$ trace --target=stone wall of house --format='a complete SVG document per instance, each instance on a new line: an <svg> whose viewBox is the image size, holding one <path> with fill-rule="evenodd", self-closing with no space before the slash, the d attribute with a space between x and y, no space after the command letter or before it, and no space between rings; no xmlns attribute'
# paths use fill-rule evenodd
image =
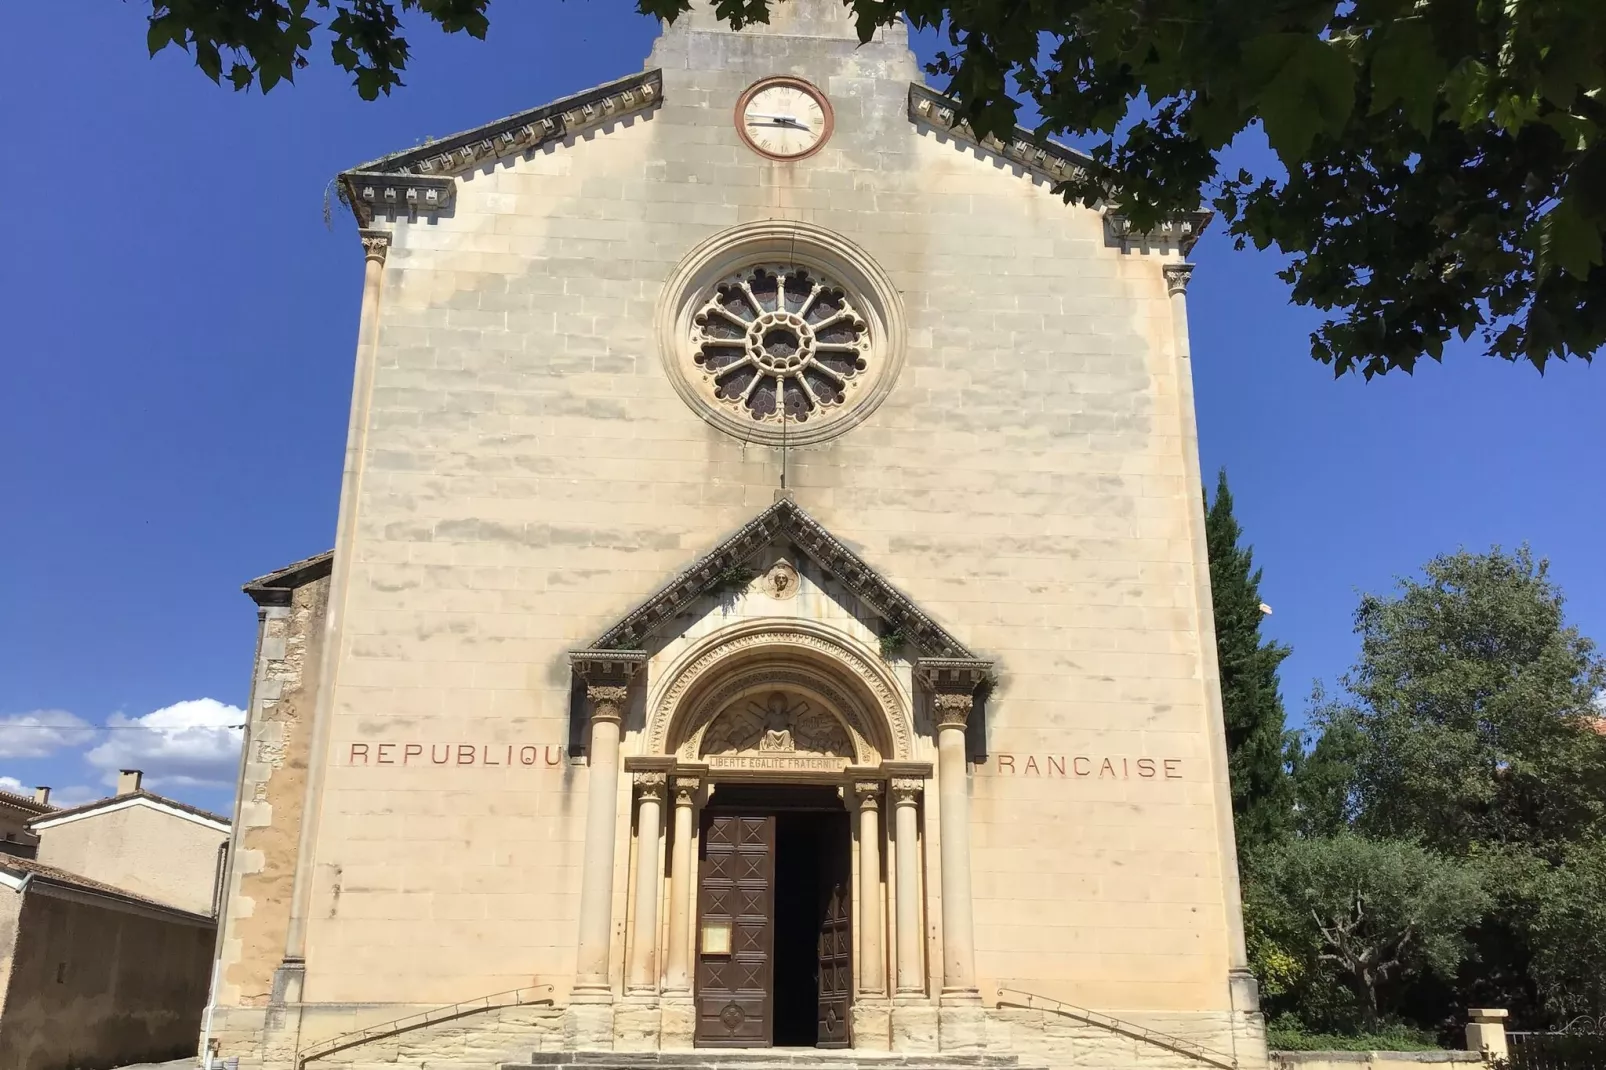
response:
<svg viewBox="0 0 1606 1070"><path fill-rule="evenodd" d="M305 727L313 718L330 580L326 574L293 590L286 605L266 605L261 610L253 708L250 716L238 814L236 847L226 895L228 906L222 942L218 1002L224 1006L262 1007L270 998L274 970L283 959L305 792L309 741Z"/></svg>
<svg viewBox="0 0 1606 1070"><path fill-rule="evenodd" d="M0 1018L0 1065L10 1070L61 1070L66 1067L105 1067L178 1058L194 1054L210 977L215 927L210 919L142 905L87 892L35 883L20 895L0 892L0 912L16 902L19 916L13 928L0 913L0 939L9 935L10 966Z"/></svg>

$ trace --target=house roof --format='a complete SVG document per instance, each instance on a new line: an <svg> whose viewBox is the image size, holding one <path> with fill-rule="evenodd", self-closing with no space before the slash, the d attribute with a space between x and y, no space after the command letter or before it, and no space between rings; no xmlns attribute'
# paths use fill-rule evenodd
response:
<svg viewBox="0 0 1606 1070"><path fill-rule="evenodd" d="M259 605L287 605L294 590L309 583L328 576L332 567L333 550L329 550L295 562L271 573L256 578L243 585L242 590Z"/></svg>
<svg viewBox="0 0 1606 1070"><path fill-rule="evenodd" d="M31 797L7 791L0 790L0 806L22 811L32 814L42 814L54 811L58 808L48 803L41 803Z"/></svg>
<svg viewBox="0 0 1606 1070"><path fill-rule="evenodd" d="M704 594L725 583L754 556L777 539L785 539L844 586L887 623L888 631L901 633L923 656L946 659L975 659L975 655L916 604L790 498L781 498L732 534L607 629L591 647L596 651L636 649L653 630Z"/></svg>
<svg viewBox="0 0 1606 1070"><path fill-rule="evenodd" d="M220 827L223 832L229 831L231 819L174 799L141 789L135 791L94 801L75 807L55 811L30 820L27 825L34 831L85 817L95 813L134 806L147 806L155 809L174 813L189 820Z"/></svg>
<svg viewBox="0 0 1606 1070"><path fill-rule="evenodd" d="M0 855L0 885L15 891L21 888L25 879L29 877L65 887L72 888L146 907L208 921L213 919L76 873L18 856Z"/></svg>

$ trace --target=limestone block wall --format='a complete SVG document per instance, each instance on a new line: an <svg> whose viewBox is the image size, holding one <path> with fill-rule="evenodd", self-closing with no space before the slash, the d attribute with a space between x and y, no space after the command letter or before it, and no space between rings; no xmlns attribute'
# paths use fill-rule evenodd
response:
<svg viewBox="0 0 1606 1070"><path fill-rule="evenodd" d="M309 916L306 1000L445 1003L525 984L571 982L587 770L563 757L571 701L567 655L774 499L782 458L710 428L673 392L660 360L654 322L664 281L696 243L744 221L793 218L833 230L867 251L896 283L908 320L908 359L885 404L847 435L789 454L786 480L801 505L1000 670L987 710L987 754L971 778L978 965L985 992L995 980L1106 1010L1225 1011L1229 918L1212 742L1191 523L1200 501L1163 265L1175 251L1127 252L1106 245L1097 213L1067 206L1032 178L909 122L906 93L920 73L896 31L861 47L847 26L717 33L698 17L665 33L649 62L663 69L663 105L598 133L480 168L460 179L454 208L437 220L379 219L393 240L384 269L376 363L347 569L328 768ZM728 113L744 86L774 72L808 77L836 102L836 132L821 152L800 163L767 162L740 145ZM622 953L623 909L615 909L616 961Z"/></svg>
<svg viewBox="0 0 1606 1070"><path fill-rule="evenodd" d="M330 579L326 573L294 590L285 605L264 605L259 630L253 707L250 711L236 825L237 833L226 893L225 927L220 944L219 1004L223 1006L263 1006L271 995L273 973L283 958L306 782L310 724L316 699Z"/></svg>

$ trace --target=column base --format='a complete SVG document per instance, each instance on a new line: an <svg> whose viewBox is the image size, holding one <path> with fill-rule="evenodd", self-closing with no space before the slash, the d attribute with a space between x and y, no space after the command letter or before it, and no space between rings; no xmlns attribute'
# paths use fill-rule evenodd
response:
<svg viewBox="0 0 1606 1070"><path fill-rule="evenodd" d="M286 958L274 971L270 996L270 1005L297 1004L303 1002L303 995L306 969L304 959L296 959Z"/></svg>
<svg viewBox="0 0 1606 1070"><path fill-rule="evenodd" d="M855 1050L874 1051L892 1051L891 1036L891 1004L884 997L877 995L855 999L850 1011L852 1043Z"/></svg>
<svg viewBox="0 0 1606 1070"><path fill-rule="evenodd" d="M928 1053L939 1051L939 1008L923 998L918 1002L893 1002L890 1013L891 1050L895 1052Z"/></svg>
<svg viewBox="0 0 1606 1070"><path fill-rule="evenodd" d="M948 993L944 993L942 1005L939 1010L939 1044L941 1052L978 1052L986 1049L986 1035L985 1012L978 998L975 1003L956 1003L948 1000Z"/></svg>
<svg viewBox="0 0 1606 1070"><path fill-rule="evenodd" d="M661 1022L659 1046L661 1050L689 1050L694 1048L695 1020L695 1005L690 994L666 994L661 1005Z"/></svg>
<svg viewBox="0 0 1606 1070"><path fill-rule="evenodd" d="M1258 983L1253 974L1247 968L1229 970L1228 979L1230 1005L1234 1011L1259 1013L1260 1009Z"/></svg>
<svg viewBox="0 0 1606 1070"><path fill-rule="evenodd" d="M578 991L573 995L565 1016L563 1026L564 1050L613 1050L615 1036L614 1019L615 1008L611 1001L611 992L609 1002L582 1000Z"/></svg>
<svg viewBox="0 0 1606 1070"><path fill-rule="evenodd" d="M659 1049L662 1015L655 993L649 999L628 998L614 1007L613 1028L613 1049L617 1051L655 1051Z"/></svg>

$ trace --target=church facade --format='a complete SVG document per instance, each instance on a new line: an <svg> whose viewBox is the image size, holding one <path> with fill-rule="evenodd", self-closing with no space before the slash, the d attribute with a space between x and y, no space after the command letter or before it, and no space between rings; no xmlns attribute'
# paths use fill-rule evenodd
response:
<svg viewBox="0 0 1606 1070"><path fill-rule="evenodd" d="M1062 148L976 139L921 77L899 27L862 45L834 0L788 0L767 24L735 33L701 8L665 30L640 74L346 172L340 186L360 225L365 268L349 437L334 549L251 582L261 621L217 976L205 1043L243 1067L460 1066L681 1058L756 1060L768 1049L808 1047L817 1060L917 1057L925 1064L1261 1067L1265 1037L1244 945L1206 562L1186 323L1187 253L1203 216L1136 235L1112 212L1065 205L1050 187L1085 160Z"/></svg>

